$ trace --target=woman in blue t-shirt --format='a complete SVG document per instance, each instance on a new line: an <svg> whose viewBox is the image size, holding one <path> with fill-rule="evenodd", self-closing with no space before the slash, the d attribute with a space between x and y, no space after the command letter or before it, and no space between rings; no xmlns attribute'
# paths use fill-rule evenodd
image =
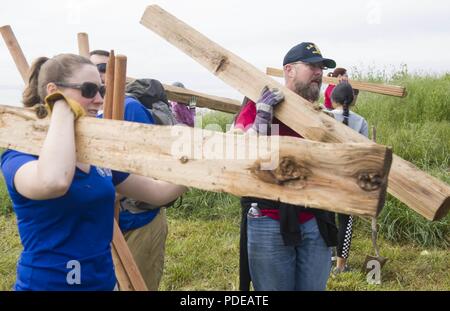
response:
<svg viewBox="0 0 450 311"><path fill-rule="evenodd" d="M82 115L95 117L103 102L104 89L97 69L88 59L72 54L61 54L50 59L43 57L36 60L31 69L28 84L23 95L23 103L27 108L39 103L45 103L51 113L50 126L39 157L12 150L5 151L1 158L1 167L17 218L19 233L24 248L17 265L16 290L112 290L116 284L110 246L112 238L115 191L132 198L159 206L175 199L187 190L185 186L180 186L140 176L117 172L111 170L77 162L75 146L74 121Z"/></svg>

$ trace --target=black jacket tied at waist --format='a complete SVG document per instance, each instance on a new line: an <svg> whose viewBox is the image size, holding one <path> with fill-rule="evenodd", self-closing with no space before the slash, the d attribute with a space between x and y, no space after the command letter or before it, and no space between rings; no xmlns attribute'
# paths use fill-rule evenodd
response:
<svg viewBox="0 0 450 311"><path fill-rule="evenodd" d="M242 214L240 238L240 290L249 291L250 277L248 262L247 241L247 215L252 203L257 203L260 210L275 209L279 210L280 222L280 233L286 246L298 246L301 241L301 234L298 222L298 218L299 212L303 211L312 213L316 219L319 231L321 235L328 247L337 246L337 236L338 230L336 226L335 213L317 209L311 209L282 202L250 197L241 197Z"/></svg>

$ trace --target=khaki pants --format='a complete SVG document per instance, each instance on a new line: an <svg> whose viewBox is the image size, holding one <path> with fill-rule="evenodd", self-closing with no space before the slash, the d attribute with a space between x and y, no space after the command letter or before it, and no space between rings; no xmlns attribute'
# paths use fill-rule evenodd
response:
<svg viewBox="0 0 450 311"><path fill-rule="evenodd" d="M168 232L168 227L165 208L161 208L161 209L157 216L148 224L140 228L126 232L124 234L125 239L143 278L149 291L157 291L161 280L164 266L165 244Z"/></svg>

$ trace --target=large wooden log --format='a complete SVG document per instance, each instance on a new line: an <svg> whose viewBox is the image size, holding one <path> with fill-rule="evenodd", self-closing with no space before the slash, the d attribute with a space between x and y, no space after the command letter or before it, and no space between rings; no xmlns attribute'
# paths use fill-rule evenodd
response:
<svg viewBox="0 0 450 311"><path fill-rule="evenodd" d="M256 100L264 86L277 87L285 93L285 102L277 107L275 114L279 119L306 138L318 141L329 142L372 142L343 124L316 110L312 104L290 90L229 51L215 43L185 23L173 16L155 4L146 8L141 23L190 56L225 82L252 100ZM450 186L443 182L422 171L410 163L394 155L389 181L389 192L420 214L430 220L436 220L445 216L450 208Z"/></svg>
<svg viewBox="0 0 450 311"><path fill-rule="evenodd" d="M405 87L400 86L388 85L373 83L365 82L354 80L349 80L349 82L352 86L354 88L362 91L366 91L378 94L400 97L405 97L407 93ZM282 69L267 67L266 74L277 77L285 77ZM333 77L323 76L322 81L327 84L335 84L335 85L339 83L339 79Z"/></svg>
<svg viewBox="0 0 450 311"><path fill-rule="evenodd" d="M156 178L170 182L211 191L228 192L238 196L253 196L296 204L349 214L374 216L378 214L384 203L387 180L392 154L390 149L376 144L330 144L289 137L276 136L272 137L229 134L179 126L174 127L154 126L129 122L83 117L76 124L77 160L81 162ZM49 123L49 118L38 120L33 111L29 109L0 106L0 147L13 149L33 154L39 154Z"/></svg>

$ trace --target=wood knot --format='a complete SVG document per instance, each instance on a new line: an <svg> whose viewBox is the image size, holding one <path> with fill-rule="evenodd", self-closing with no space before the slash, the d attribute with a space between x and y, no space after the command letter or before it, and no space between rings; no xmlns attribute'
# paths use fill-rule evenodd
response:
<svg viewBox="0 0 450 311"><path fill-rule="evenodd" d="M189 163L188 162L189 160L187 156L183 156L178 160L183 164Z"/></svg>
<svg viewBox="0 0 450 311"><path fill-rule="evenodd" d="M292 157L285 157L280 160L278 167L273 170L262 170L260 163L255 164L257 165L251 170L257 177L263 181L274 184L282 185L288 182L293 181L306 181L311 172L307 168L303 167Z"/></svg>
<svg viewBox="0 0 450 311"><path fill-rule="evenodd" d="M358 175L358 182L357 182L361 189L365 191L372 191L377 190L381 187L383 180L379 173L373 172L363 172Z"/></svg>
<svg viewBox="0 0 450 311"><path fill-rule="evenodd" d="M43 119L47 117L48 115L48 111L46 107L42 104L38 104L36 105L35 106L35 112L37 116L39 119Z"/></svg>
<svg viewBox="0 0 450 311"><path fill-rule="evenodd" d="M218 62L218 64L215 70L215 73L220 73L218 72L224 71L229 62L228 58L224 56L222 56Z"/></svg>

